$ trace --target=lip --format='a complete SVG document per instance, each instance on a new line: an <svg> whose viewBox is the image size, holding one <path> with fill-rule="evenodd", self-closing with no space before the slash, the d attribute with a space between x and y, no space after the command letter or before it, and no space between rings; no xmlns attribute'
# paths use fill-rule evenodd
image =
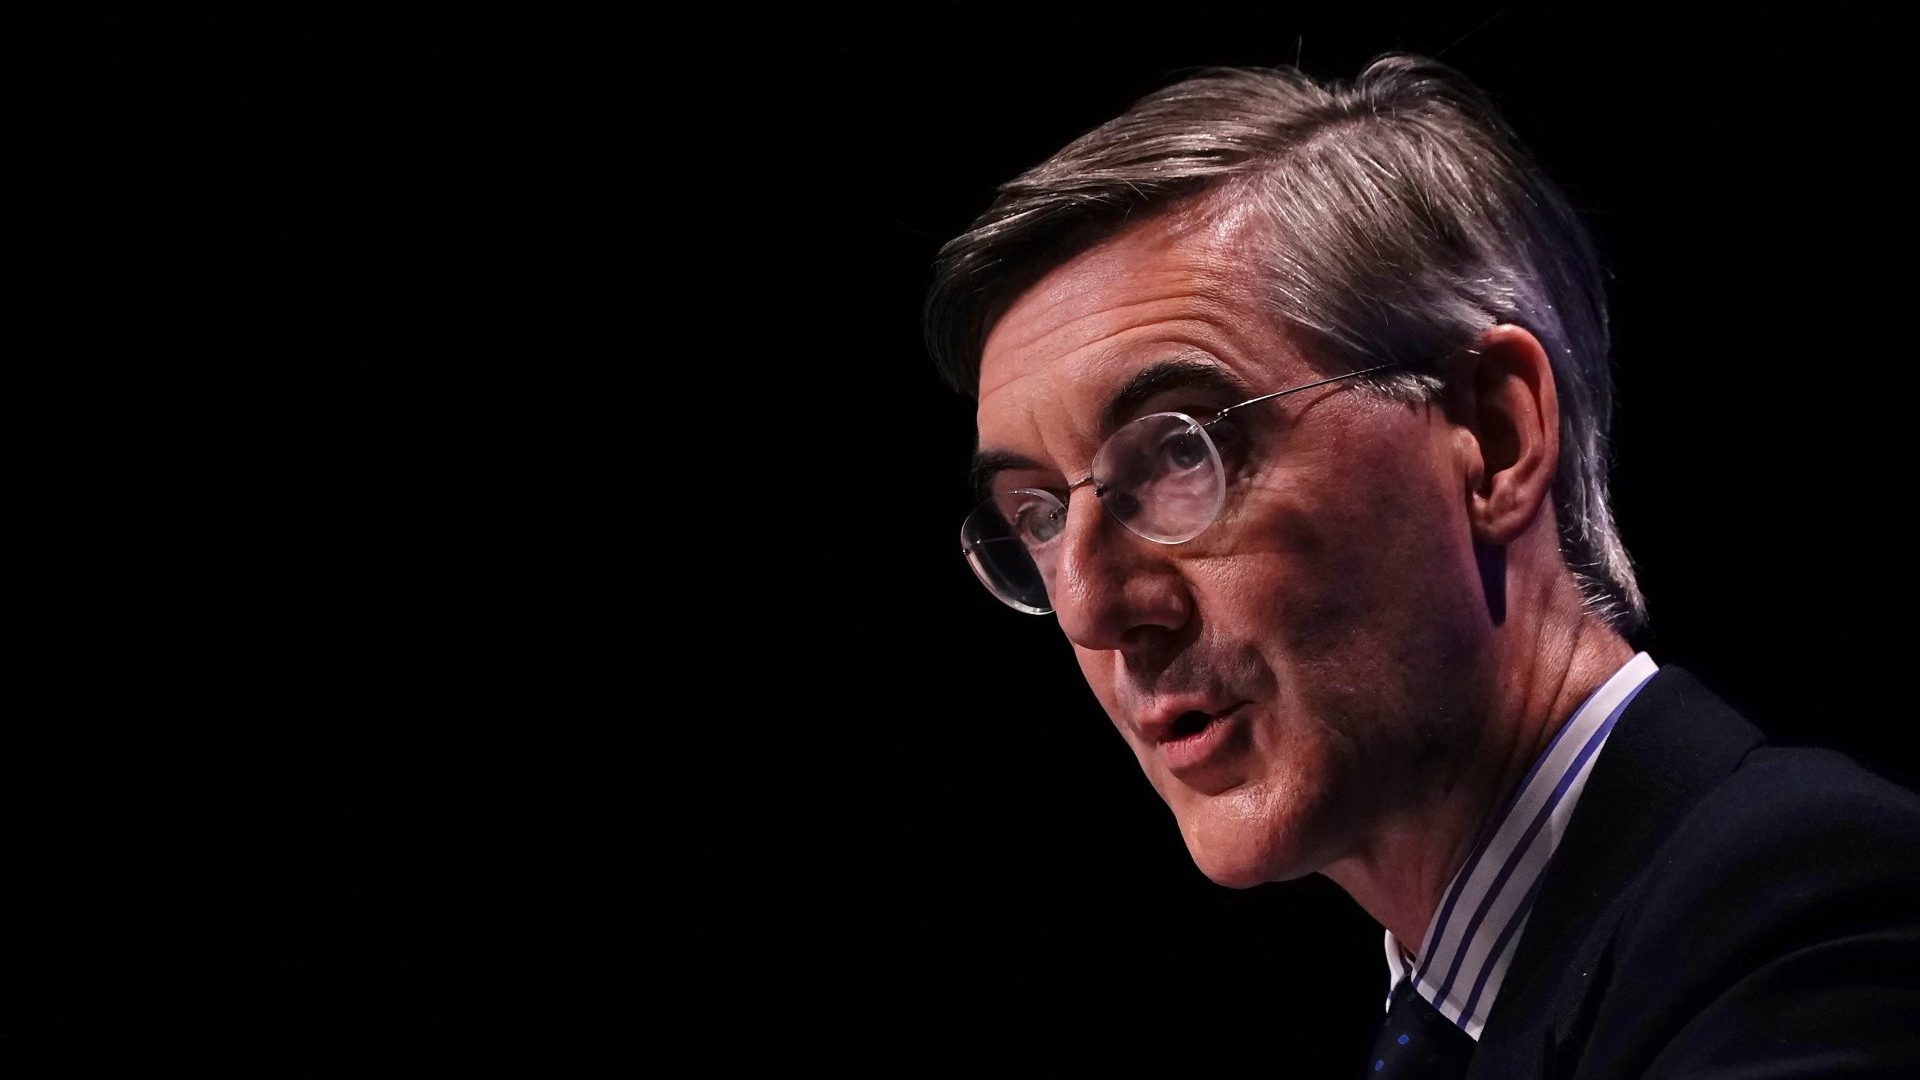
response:
<svg viewBox="0 0 1920 1080"><path fill-rule="evenodd" d="M1219 757L1231 741L1230 737L1243 723L1247 702L1241 701L1216 711L1190 705L1159 708L1141 724L1141 734L1154 748L1170 772L1183 780L1196 779ZM1192 712L1206 712L1209 718L1206 724L1196 730L1183 732L1177 725L1180 718Z"/></svg>

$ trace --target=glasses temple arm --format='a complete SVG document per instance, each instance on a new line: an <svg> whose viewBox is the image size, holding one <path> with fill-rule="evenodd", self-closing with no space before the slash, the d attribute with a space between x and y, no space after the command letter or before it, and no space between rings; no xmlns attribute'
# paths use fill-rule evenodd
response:
<svg viewBox="0 0 1920 1080"><path fill-rule="evenodd" d="M1347 379L1386 370L1395 365L1383 364L1323 379L1250 399L1225 408L1218 413L1203 426L1208 426L1225 418L1231 413L1247 406Z"/></svg>

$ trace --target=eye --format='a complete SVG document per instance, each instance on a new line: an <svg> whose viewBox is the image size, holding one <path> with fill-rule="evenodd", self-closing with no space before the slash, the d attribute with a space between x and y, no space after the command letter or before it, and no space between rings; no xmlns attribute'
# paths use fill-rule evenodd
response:
<svg viewBox="0 0 1920 1080"><path fill-rule="evenodd" d="M1170 434L1163 440L1158 448L1157 458L1169 472L1184 472L1207 465L1209 454L1203 437L1197 429L1187 428Z"/></svg>
<svg viewBox="0 0 1920 1080"><path fill-rule="evenodd" d="M1014 511L1009 520L1012 532L1030 547L1042 546L1050 542L1060 534L1064 525L1064 507L1058 504L1034 500L1022 504Z"/></svg>

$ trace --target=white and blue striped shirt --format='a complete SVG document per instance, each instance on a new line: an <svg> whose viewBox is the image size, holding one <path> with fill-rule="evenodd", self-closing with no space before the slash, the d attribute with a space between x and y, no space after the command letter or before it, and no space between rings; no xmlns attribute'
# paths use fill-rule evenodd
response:
<svg viewBox="0 0 1920 1080"><path fill-rule="evenodd" d="M1642 651L1588 697L1547 746L1507 803L1493 816L1470 855L1450 883L1423 940L1416 965L1389 930L1384 938L1392 986L1411 974L1416 992L1477 1041L1528 917L1541 875L1560 841L1593 766L1619 715L1658 667Z"/></svg>

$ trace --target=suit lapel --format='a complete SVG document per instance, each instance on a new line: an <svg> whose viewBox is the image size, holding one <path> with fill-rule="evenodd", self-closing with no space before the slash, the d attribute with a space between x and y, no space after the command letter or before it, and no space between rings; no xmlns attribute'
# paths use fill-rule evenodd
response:
<svg viewBox="0 0 1920 1080"><path fill-rule="evenodd" d="M1578 1050L1607 973L1606 947L1624 906L1623 895L1682 815L1715 783L1730 773L1748 751L1765 742L1762 734L1686 672L1669 666L1657 671L1623 712L1596 762L1562 840L1544 874L1537 897L1482 1036L1472 1076L1564 1075L1558 1057Z"/></svg>

